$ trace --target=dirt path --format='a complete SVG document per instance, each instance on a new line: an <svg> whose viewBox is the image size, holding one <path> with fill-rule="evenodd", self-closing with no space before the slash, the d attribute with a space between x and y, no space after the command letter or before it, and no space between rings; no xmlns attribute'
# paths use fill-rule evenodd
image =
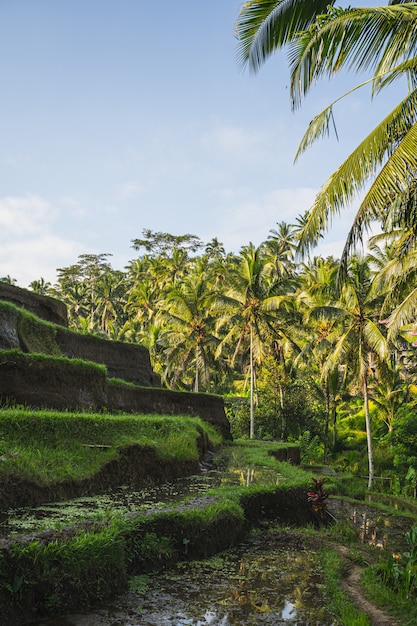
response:
<svg viewBox="0 0 417 626"><path fill-rule="evenodd" d="M362 590L360 583L360 577L363 569L357 565L349 564L348 574L341 583L342 587L352 600L356 607L367 615L370 619L373 626L401 626L400 622L391 616L388 615L375 605L367 598ZM348 550L345 546L328 544L331 547L336 548L345 562L348 562Z"/></svg>

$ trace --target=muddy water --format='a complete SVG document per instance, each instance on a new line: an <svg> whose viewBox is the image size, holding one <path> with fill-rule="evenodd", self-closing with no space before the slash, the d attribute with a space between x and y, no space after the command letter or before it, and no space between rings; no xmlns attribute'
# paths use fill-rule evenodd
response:
<svg viewBox="0 0 417 626"><path fill-rule="evenodd" d="M189 496L198 495L221 485L277 484L284 479L276 470L257 468L248 468L240 465L239 450L230 452L226 449L215 456L216 466L214 467L212 457L207 458L202 466L201 474L195 475L159 485L135 491L130 487L123 486L103 494L47 504L34 508L21 508L8 511L2 518L0 525L0 536L12 537L48 529L60 529L64 526L76 523L86 519L101 520L135 511L140 512L173 504Z"/></svg>
<svg viewBox="0 0 417 626"><path fill-rule="evenodd" d="M365 544L370 545L385 551L390 554L403 552L409 549L406 540L405 534L416 524L417 516L407 517L392 514L371 506L371 502L362 504L357 502L353 503L331 498L328 505L329 511L334 515L336 519L341 521L348 520L356 532L359 541Z"/></svg>
<svg viewBox="0 0 417 626"><path fill-rule="evenodd" d="M306 550L305 541L294 533L264 531L240 547L203 562L180 563L174 568L158 574L134 577L131 582L130 591L111 604L104 605L88 613L79 613L32 622L30 626L252 626L266 624L277 626L334 626L333 618L326 610L321 590L321 576L317 566L317 554L311 544ZM100 497L80 499L39 508L35 511L11 511L2 532L7 535L14 535L41 527L51 527L76 521L81 519L126 513L175 502L187 495L197 495L221 484L249 484L255 482L277 484L284 479L276 472L241 467L236 459L221 459L216 459L217 471L205 466L201 475L137 492L124 488ZM363 527L363 542L376 544L381 539L381 547L392 549L391 535L395 525L394 540L395 548L397 541L396 519L380 514L365 504L363 508L339 501L330 508L337 519L349 519L357 527L359 536ZM404 520L400 520L401 536L404 532ZM410 520L405 520L407 527L411 525Z"/></svg>
<svg viewBox="0 0 417 626"><path fill-rule="evenodd" d="M59 618L33 622L31 626L116 626L240 626L263 625L334 626L333 617L327 612L321 592L321 576L317 566L317 555L310 547L307 551L302 544L303 540L285 532L266 531L240 547L202 562L181 563L171 570L149 576L139 576L131 580L131 590L115 603L88 614L74 614Z"/></svg>

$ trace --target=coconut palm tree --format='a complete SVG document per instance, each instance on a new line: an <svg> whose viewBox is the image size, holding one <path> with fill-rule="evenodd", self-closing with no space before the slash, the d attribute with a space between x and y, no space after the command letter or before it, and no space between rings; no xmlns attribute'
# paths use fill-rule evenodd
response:
<svg viewBox="0 0 417 626"><path fill-rule="evenodd" d="M279 281L283 277L293 276L295 271L294 254L297 247L293 227L285 222L281 222L277 224L277 229L271 229L267 240L264 245L267 254L272 264L273 274Z"/></svg>
<svg viewBox="0 0 417 626"><path fill-rule="evenodd" d="M226 332L219 347L219 353L227 347L234 346L231 362L233 366L239 353L249 351L250 403L250 439L254 436L255 365L262 360L266 346L276 334L275 328L276 318L275 312L282 304L285 296L278 294L276 287L270 280L271 272L270 264L266 261L262 246L256 247L251 243L242 249L239 256L239 264L234 268L229 277L229 285L224 294L219 295L219 315L217 329Z"/></svg>
<svg viewBox="0 0 417 626"><path fill-rule="evenodd" d="M415 183L417 168L417 91L415 87L415 69L417 65L415 33L417 22L417 7L416 3L402 4L391 3L391 6L340 10L333 10L315 27L299 35L293 43L290 54L291 64L291 96L295 108L317 79L332 76L344 68L359 72L370 71L370 78L359 85L371 84L374 95L404 76L409 79L408 88L402 100L369 134L328 179L319 192L311 209L300 242L300 250L305 251L317 242L318 236L327 230L331 218L351 203L359 192L365 193L347 238L342 258L342 270L346 269L348 258L365 231L375 219L383 223L390 207L406 197ZM316 140L329 132L335 103L332 103L313 119L299 147L296 158Z"/></svg>
<svg viewBox="0 0 417 626"><path fill-rule="evenodd" d="M305 336L303 348L297 358L297 362L306 361L319 369L321 385L316 385L318 393L322 395L326 407L324 431L324 463L327 463L329 446L329 424L333 423L333 443L336 443L336 410L337 400L341 391L345 384L345 376L338 363L324 367L333 351L340 336L340 328L338 320L334 315L326 315L326 306L333 304L337 299L337 293L336 284L338 268L338 263L332 258L324 259L316 256L309 264L303 264L300 276L300 289L296 299L304 312L304 327Z"/></svg>
<svg viewBox="0 0 417 626"><path fill-rule="evenodd" d="M192 372L193 390L198 393L202 385L207 392L210 388L210 368L213 364L214 354L218 341L214 334L214 321L211 309L215 295L211 290L203 273L197 273L186 277L168 293L159 310L158 319L166 328L160 340L165 347L166 361L166 371L165 376L172 389L176 386L182 375Z"/></svg>
<svg viewBox="0 0 417 626"><path fill-rule="evenodd" d="M319 8L314 2L283 2L248 2L243 5L236 28L239 39L239 54L242 61L256 70L274 50L288 42L291 73L291 95L293 106L297 107L306 93L319 78L333 76L342 69L370 72L370 77L360 85L371 84L374 95L401 78L407 77L408 87L401 102L375 128L329 178L319 192L307 218L300 240L300 252L307 253L327 229L333 216L349 205L358 192L366 192L347 238L341 261L342 272L346 270L349 255L374 219L382 222L391 205L409 196L410 187L415 186L417 167L417 108L416 69L417 65L415 32L417 21L417 3L391 0L388 6L347 9L333 8L333 2ZM296 158L316 140L329 132L333 119L334 102L313 119L300 145ZM307 11L305 25L301 26L300 14L303 10ZM285 8L287 26L283 21L282 12ZM417 223L417 211L412 211L414 222Z"/></svg>
<svg viewBox="0 0 417 626"><path fill-rule="evenodd" d="M324 370L331 372L338 366L343 365L350 371L362 395L364 405L367 440L369 473L368 482L368 488L372 490L374 475L374 468L371 426L369 408L369 378L389 357L388 342L378 321L378 308L381 298L378 294L374 294L372 288L373 277L366 257L353 256L349 264L346 281L341 290L339 301L333 305L318 307L317 314L323 313L330 319L336 319L341 324L341 333L324 365Z"/></svg>
<svg viewBox="0 0 417 626"><path fill-rule="evenodd" d="M48 295L52 293L52 287L51 283L47 281L42 277L38 280L35 280L30 283L29 288L31 290L35 293L39 294L40 295Z"/></svg>

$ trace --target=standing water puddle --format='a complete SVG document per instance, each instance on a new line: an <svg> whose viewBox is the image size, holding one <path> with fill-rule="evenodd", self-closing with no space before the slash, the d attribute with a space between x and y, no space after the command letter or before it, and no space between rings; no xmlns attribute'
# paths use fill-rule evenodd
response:
<svg viewBox="0 0 417 626"><path fill-rule="evenodd" d="M221 469L210 469L205 465L201 474L188 477L135 491L130 486L123 486L106 493L89 497L82 497L62 502L56 502L33 508L21 508L7 511L0 521L0 536L9 537L50 529L58 530L65 526L78 523L84 520L104 521L110 517L126 514L133 511L140 512L177 503L189 496L196 496L221 485L277 484L284 479L278 472L267 468L246 468L233 464L237 459L230 459L230 454L227 449L216 456L216 463Z"/></svg>
<svg viewBox="0 0 417 626"><path fill-rule="evenodd" d="M302 545L303 540L290 533L269 531L260 534L244 545L201 562L180 563L170 570L147 576L139 576L131 580L131 591L117 600L117 605L109 606L88 614L74 614L63 617L32 622L32 626L128 626L248 626L266 624L277 626L291 624L295 626L333 626L335 622L326 609L321 592L321 579L317 564L317 555L310 547L307 552Z"/></svg>
<svg viewBox="0 0 417 626"><path fill-rule="evenodd" d="M189 562L179 563L169 570L148 575L137 576L131 580L130 591L113 602L90 612L51 618L31 622L31 626L253 626L265 624L277 626L334 626L335 622L326 609L322 593L322 581L314 548L294 532L263 531L241 546L202 562ZM173 504L187 496L197 495L220 485L261 483L277 484L284 479L275 471L240 467L236 458L229 461L227 456L215 460L220 469L204 471L199 475L135 492L126 486L105 495L92 498L81 498L63 503L56 503L31 510L22 509L10 512L2 527L2 534L11 536L46 528L60 527L85 519L98 519ZM376 541L368 541L368 531L373 539L379 537L383 527L384 548L388 537L396 525L392 517L374 513L378 533L371 522L370 506L361 507L333 501L331 508L338 519L351 519L353 525L364 528L364 541L378 545ZM395 544L398 537L395 531Z"/></svg>

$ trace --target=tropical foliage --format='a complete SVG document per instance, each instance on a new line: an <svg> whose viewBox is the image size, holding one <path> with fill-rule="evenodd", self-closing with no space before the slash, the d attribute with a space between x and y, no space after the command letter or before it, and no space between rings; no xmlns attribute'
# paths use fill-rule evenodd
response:
<svg viewBox="0 0 417 626"><path fill-rule="evenodd" d="M240 61L256 72L272 53L286 46L289 52L292 104L296 108L315 81L345 69L369 74L360 86L370 84L373 96L402 78L400 102L339 167L320 190L313 206L293 224L279 223L259 246L249 243L237 253L227 252L216 237L206 244L193 234L175 235L145 229L132 243L137 255L123 271L112 269L108 254L80 256L76 264L58 270L58 282L53 287L41 279L32 283L32 290L53 295L67 302L72 329L147 346L161 383L171 388L223 394L234 435L299 440L306 460L329 460L368 478L368 488L373 488L378 472L398 482L398 470L405 492L417 470L413 416L417 395L415 358L417 294L415 287L416 270L417 196L415 55L417 4L394 0L381 7L341 9L328 0L251 0L243 4L235 25ZM347 206L358 191L364 194L340 260L316 257L300 263L294 252L309 250L325 232L333 216ZM334 102L313 119L301 143L298 154L331 130ZM367 254L354 251L366 228L376 220L382 233L370 240Z"/></svg>
<svg viewBox="0 0 417 626"><path fill-rule="evenodd" d="M389 280L387 274L390 256L385 239L372 242L372 252L364 257L351 256L344 286L337 288L338 260L318 257L298 263L294 256L299 230L296 226L280 222L258 248L250 242L237 253L226 252L218 238L194 248L196 241L190 234L183 240L158 232L158 248L150 246L129 262L124 271L112 269L109 254L82 255L74 265L59 269L56 285L34 280L31 289L62 299L68 306L70 327L79 332L92 333L113 340L137 343L148 347L154 371L161 377L161 384L172 389L223 394L234 437L276 438L300 442L304 461L332 462L368 477L370 488L382 470L389 477L399 472L407 491L410 466L417 471L417 459L409 450L414 434L405 436L404 406L412 415L415 398L415 356L413 326L407 325L405 334L390 332L389 320L398 303L392 292L394 273ZM400 295L408 293L405 281ZM136 239L132 247L139 251Z"/></svg>
<svg viewBox="0 0 417 626"><path fill-rule="evenodd" d="M283 47L287 47L291 80L290 96L295 110L313 85L323 77L331 78L343 70L366 75L362 82L330 104L311 121L296 153L296 159L316 141L335 129L333 111L338 101L362 86L370 86L372 98L394 84L398 85L399 103L368 135L321 187L312 206L299 221L298 250L301 254L309 252L328 229L333 217L349 205L357 195L361 196L360 205L347 238L341 259L337 266L338 282L331 284L332 270L312 292L300 294L304 303L310 305L309 322L316 324L312 339L303 346L301 354L308 363L314 353L318 359L322 388L327 406L324 435L324 459L328 449L328 427L332 416L335 424L338 398L343 398L339 382L349 389L355 379L358 394L363 397L367 437L369 472L368 486L372 488L374 476L370 405L372 395L377 413L390 434L395 431L396 416L401 402L406 400L412 387L410 361L399 337L412 338L416 312L415 263L417 220L417 183L416 50L417 3L400 0L390 0L386 6L337 8L334 2L295 0L252 0L243 4L236 21L239 61L256 73L269 56ZM370 242L370 255L361 259L355 257L356 245L363 242L364 234L375 222L383 233ZM307 285L309 273L320 268L321 262L317 268L305 268Z"/></svg>

